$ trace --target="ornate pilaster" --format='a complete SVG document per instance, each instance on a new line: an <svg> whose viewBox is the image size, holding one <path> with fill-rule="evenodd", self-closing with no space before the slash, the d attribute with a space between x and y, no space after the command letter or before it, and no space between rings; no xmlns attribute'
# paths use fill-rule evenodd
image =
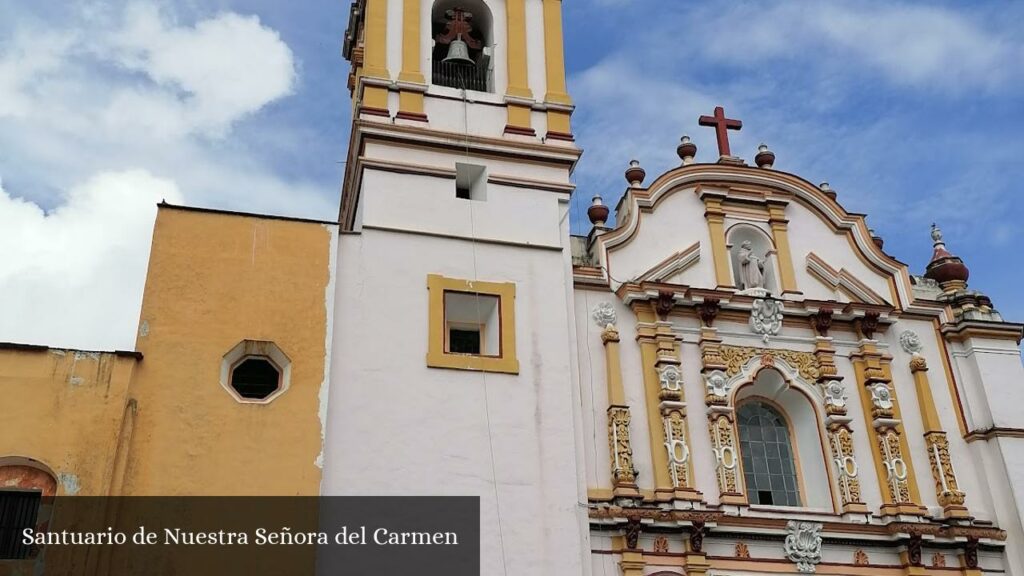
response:
<svg viewBox="0 0 1024 576"><path fill-rule="evenodd" d="M726 363L722 353L722 341L713 323L718 311L718 302L714 300L704 300L699 310L702 322L699 345L701 350L702 364L701 371L705 386L705 403L708 409L708 423L713 452L715 456L715 469L721 502L725 504L746 504L747 500L740 479L738 444L734 423L735 414L733 408L728 405L728 397Z"/></svg>
<svg viewBox="0 0 1024 576"><path fill-rule="evenodd" d="M850 355L858 379L865 419L870 428L875 449L873 454L883 499L881 510L882 515L924 515L927 510L921 506L912 464L908 457L909 451L903 432L899 408L892 382L888 356L884 356L876 348L875 341L870 339L874 329L869 325L861 329L864 338L860 342L858 350Z"/></svg>
<svg viewBox="0 0 1024 576"><path fill-rule="evenodd" d="M597 325L603 327L601 338L605 348L606 368L606 376L608 388L609 406L607 410L608 428L613 486L613 494L617 497L641 497L636 483L637 473L634 464L630 436L630 428L631 416L629 408L626 404L622 379L619 349L620 336L615 326L616 316L614 307L608 302L603 302L594 309L592 315Z"/></svg>
<svg viewBox="0 0 1024 576"><path fill-rule="evenodd" d="M968 509L964 506L965 495L959 488L949 452L949 445L946 433L940 423L927 374L928 370L927 361L920 354L921 346L919 336L912 331L908 330L900 334L900 343L904 350L912 354L909 367L914 379L922 421L925 429L924 435L938 502L943 508L946 518L964 518L969 517Z"/></svg>
<svg viewBox="0 0 1024 576"><path fill-rule="evenodd" d="M814 355L818 368L817 382L823 393L825 404L825 423L830 451L843 513L868 513L867 505L862 501L858 466L854 452L852 433L849 423L852 419L847 414L847 398L842 376L838 374L834 359L835 351L832 345L832 340L828 335L832 319L832 309L823 308L811 316L811 324L817 335Z"/></svg>
<svg viewBox="0 0 1024 576"><path fill-rule="evenodd" d="M656 320L655 312L664 318L671 310L671 295L659 299L653 310L642 310L637 313L641 320L654 320L643 325L638 336L644 367L645 384L647 392L653 462L655 467L656 497L660 500L700 501L703 496L694 488L686 419L686 405L677 343L669 322L663 319Z"/></svg>

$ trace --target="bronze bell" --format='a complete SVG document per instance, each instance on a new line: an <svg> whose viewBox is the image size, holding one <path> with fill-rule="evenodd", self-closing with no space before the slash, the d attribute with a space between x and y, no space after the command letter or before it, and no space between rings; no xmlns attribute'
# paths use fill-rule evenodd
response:
<svg viewBox="0 0 1024 576"><path fill-rule="evenodd" d="M447 56L443 60L444 63L449 63L475 65L475 62L470 58L467 43L461 39L461 33L455 39L450 42Z"/></svg>

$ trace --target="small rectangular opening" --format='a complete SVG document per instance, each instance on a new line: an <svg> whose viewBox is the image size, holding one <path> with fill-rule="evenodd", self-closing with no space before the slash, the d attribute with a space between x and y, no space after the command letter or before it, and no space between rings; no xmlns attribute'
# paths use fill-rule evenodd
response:
<svg viewBox="0 0 1024 576"><path fill-rule="evenodd" d="M758 490L758 504L767 505L772 505L774 504L772 491L768 490Z"/></svg>
<svg viewBox="0 0 1024 576"><path fill-rule="evenodd" d="M479 329L461 328L452 326L449 330L449 351L453 353L478 355L481 353L482 345L481 331Z"/></svg>
<svg viewBox="0 0 1024 576"><path fill-rule="evenodd" d="M446 353L477 355L495 357L500 356L500 300L498 296L465 292L446 291L444 295L445 331L445 348Z"/></svg>
<svg viewBox="0 0 1024 576"><path fill-rule="evenodd" d="M456 163L456 197L461 199L476 200L486 200L486 185L487 179L485 166L461 163Z"/></svg>

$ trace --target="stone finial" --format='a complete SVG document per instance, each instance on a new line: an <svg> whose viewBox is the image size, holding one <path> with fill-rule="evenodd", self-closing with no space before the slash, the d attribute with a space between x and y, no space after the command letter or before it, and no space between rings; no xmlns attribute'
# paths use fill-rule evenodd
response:
<svg viewBox="0 0 1024 576"><path fill-rule="evenodd" d="M818 187L828 196L835 201L837 194L830 186L828 182L821 182Z"/></svg>
<svg viewBox="0 0 1024 576"><path fill-rule="evenodd" d="M768 169L772 168L776 158L774 153L769 149L767 145L762 143L758 147L758 151L755 157L755 163L758 167Z"/></svg>
<svg viewBox="0 0 1024 576"><path fill-rule="evenodd" d="M625 177L631 187L640 187L646 175L645 170L640 165L639 161L634 159L629 162L629 166L625 172Z"/></svg>
<svg viewBox="0 0 1024 576"><path fill-rule="evenodd" d="M677 147L677 153L682 161L683 165L688 165L694 163L697 151L697 147L695 143L693 143L688 135L683 135L681 138L680 143Z"/></svg>
<svg viewBox="0 0 1024 576"><path fill-rule="evenodd" d="M588 217L592 224L597 227L603 227L607 221L610 211L609 207L603 204L602 196L596 194L592 199L592 203L587 212Z"/></svg>

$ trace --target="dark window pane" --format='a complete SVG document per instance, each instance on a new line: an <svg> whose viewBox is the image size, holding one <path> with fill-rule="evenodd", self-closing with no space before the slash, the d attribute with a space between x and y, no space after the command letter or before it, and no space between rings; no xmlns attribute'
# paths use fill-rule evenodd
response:
<svg viewBox="0 0 1024 576"><path fill-rule="evenodd" d="M452 328L449 333L449 352L453 353L470 354L479 355L481 350L481 339L479 330L472 330L456 329Z"/></svg>
<svg viewBox="0 0 1024 576"><path fill-rule="evenodd" d="M0 560L21 559L27 558L31 548L23 544L22 537L24 530L35 526L41 500L41 492L33 491L14 491L2 490L0 494Z"/></svg>
<svg viewBox="0 0 1024 576"><path fill-rule="evenodd" d="M796 479L796 472L790 440L790 434L785 421L771 406L760 402L748 402L737 409L737 422L741 440L740 449L745 472L744 478L751 503L787 506L801 506Z"/></svg>
<svg viewBox="0 0 1024 576"><path fill-rule="evenodd" d="M256 399L262 399L267 397L279 387L279 373L275 365L265 358L257 358L253 357L244 360L233 368L231 376L231 385L243 398Z"/></svg>

